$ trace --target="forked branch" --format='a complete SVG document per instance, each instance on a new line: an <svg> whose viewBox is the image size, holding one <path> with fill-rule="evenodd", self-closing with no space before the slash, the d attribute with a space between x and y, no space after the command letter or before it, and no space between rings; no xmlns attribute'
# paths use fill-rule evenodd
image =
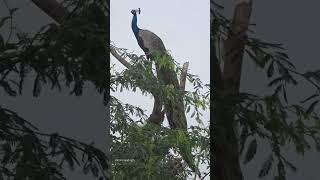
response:
<svg viewBox="0 0 320 180"><path fill-rule="evenodd" d="M147 120L147 121L160 126L163 123L164 119L165 110L163 108L162 110L162 105L160 101L160 98L152 92L150 92L154 97L154 105L152 113ZM185 62L183 65L180 76L180 89L183 93L185 90L185 88L187 73L189 65L189 62ZM130 68L131 65L130 64L126 59L121 56L113 46L110 46L110 53L122 64L127 68Z"/></svg>

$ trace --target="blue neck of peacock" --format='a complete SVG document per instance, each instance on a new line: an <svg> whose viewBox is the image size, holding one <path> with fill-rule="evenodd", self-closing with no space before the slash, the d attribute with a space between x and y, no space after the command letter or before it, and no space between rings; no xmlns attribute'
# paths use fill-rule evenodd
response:
<svg viewBox="0 0 320 180"><path fill-rule="evenodd" d="M132 23L131 24L132 30L136 37L138 36L138 33L139 29L137 25L137 16L138 15L134 14L132 19Z"/></svg>

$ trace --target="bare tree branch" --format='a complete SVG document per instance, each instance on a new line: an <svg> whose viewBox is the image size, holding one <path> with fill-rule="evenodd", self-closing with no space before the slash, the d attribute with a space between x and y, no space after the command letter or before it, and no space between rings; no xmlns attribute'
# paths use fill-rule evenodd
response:
<svg viewBox="0 0 320 180"><path fill-rule="evenodd" d="M153 92L149 92L154 96L154 104L152 113L147 120L147 122L151 122L152 123L161 126L162 122L163 124L165 111L164 108L162 111L162 106L159 98ZM189 63L187 62L183 64L183 65L180 77L180 87L181 91L184 91L185 89L186 79ZM122 64L127 68L130 68L130 63L123 58L116 50L113 46L110 46L110 51L113 56Z"/></svg>
<svg viewBox="0 0 320 180"><path fill-rule="evenodd" d="M180 89L183 93L185 90L185 88L187 73L189 65L189 62L185 62L183 65L181 72L180 79Z"/></svg>
<svg viewBox="0 0 320 180"><path fill-rule="evenodd" d="M239 90L240 84L242 66L244 49L245 45L245 41L247 37L246 32L247 32L250 18L252 9L252 0L237 0L234 14L232 24L231 31L227 40L226 41L224 49L225 54L224 57L224 63L223 76L222 76L224 83L225 87L224 88L225 94L237 94Z"/></svg>
<svg viewBox="0 0 320 180"><path fill-rule="evenodd" d="M129 68L131 66L130 63L123 58L122 58L120 54L118 54L118 53L114 47L110 46L110 51L113 56L121 63L126 67Z"/></svg>
<svg viewBox="0 0 320 180"><path fill-rule="evenodd" d="M153 95L154 99L154 104L152 112L146 121L149 123L152 123L161 126L164 120L164 116L165 112L166 111L162 110L162 106L160 100L160 98L153 92L149 92ZM130 68L131 64L122 57L121 56L116 50L113 46L110 46L110 51L113 56L122 64L127 68Z"/></svg>

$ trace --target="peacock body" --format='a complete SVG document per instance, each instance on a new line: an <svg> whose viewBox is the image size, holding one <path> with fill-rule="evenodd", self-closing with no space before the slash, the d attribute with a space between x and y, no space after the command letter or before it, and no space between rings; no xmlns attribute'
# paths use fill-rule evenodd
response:
<svg viewBox="0 0 320 180"><path fill-rule="evenodd" d="M166 85L172 85L175 90L179 91L179 83L176 74L173 69L168 66L161 66L160 58L166 62L166 64L171 64L173 68L172 58L167 52L162 40L154 33L148 30L140 29L137 25L137 15L136 10L132 10L131 12L133 15L131 26L134 34L140 47L144 52L148 60L154 61L155 63L157 74L158 79ZM187 123L184 111L183 98L178 96L177 98L167 101L163 103L163 100L156 99L160 105L164 104L166 114L169 124L172 129L182 129L187 130ZM162 114L158 108L156 112L154 108L153 114Z"/></svg>

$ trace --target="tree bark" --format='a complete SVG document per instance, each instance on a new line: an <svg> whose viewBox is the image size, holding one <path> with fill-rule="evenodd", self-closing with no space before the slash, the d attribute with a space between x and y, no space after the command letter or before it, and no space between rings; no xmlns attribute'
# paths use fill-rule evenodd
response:
<svg viewBox="0 0 320 180"><path fill-rule="evenodd" d="M239 93L243 56L245 46L246 32L248 28L252 6L252 0L237 0L233 18L231 30L225 44L224 51L225 53L223 58L224 62L224 67L222 72L216 54L215 41L214 37L211 37L211 56L214 68L213 69L213 84L214 88L213 103L213 119L211 122L211 136L213 147L211 152L212 154L212 160L214 160L213 171L213 178L219 180L243 180L243 177L239 161L239 154L238 139L234 128L235 120L233 110L234 104L231 99ZM211 13L213 12L213 8L211 5Z"/></svg>

